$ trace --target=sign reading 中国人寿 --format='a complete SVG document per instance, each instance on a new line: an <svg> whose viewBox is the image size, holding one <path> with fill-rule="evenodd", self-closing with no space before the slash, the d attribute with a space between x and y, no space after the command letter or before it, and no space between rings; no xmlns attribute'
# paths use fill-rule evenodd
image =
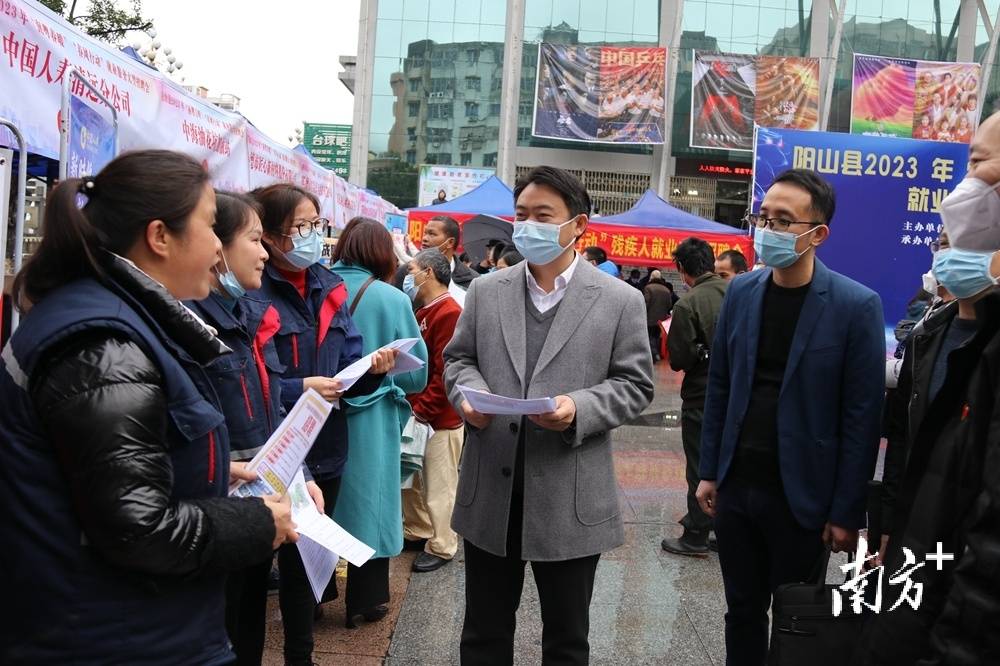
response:
<svg viewBox="0 0 1000 666"><path fill-rule="evenodd" d="M759 128L756 135L752 210L757 213L766 190L781 172L793 168L804 168L816 172L833 186L836 196L836 209L829 238L819 250L818 256L827 266L875 290L881 297L887 322L895 322L904 316L907 303L921 286L921 276L932 264L931 244L941 232L940 203L965 176L969 149L965 144L848 134Z"/></svg>

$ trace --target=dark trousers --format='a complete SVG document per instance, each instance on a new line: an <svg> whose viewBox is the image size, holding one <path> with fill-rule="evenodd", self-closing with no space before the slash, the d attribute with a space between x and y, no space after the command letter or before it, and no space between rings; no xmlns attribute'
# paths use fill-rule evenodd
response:
<svg viewBox="0 0 1000 666"><path fill-rule="evenodd" d="M460 647L461 663L472 666L486 665L507 666L513 664L516 615L523 587L526 562L520 558L523 500L515 495L512 505L507 540L507 557L492 555L465 540L466 609ZM562 664L587 664L589 660L589 612L599 554L571 560L552 562L532 562L531 566L539 596L543 626L543 666Z"/></svg>
<svg viewBox="0 0 1000 666"><path fill-rule="evenodd" d="M680 521L689 540L707 543L708 533L713 527L713 519L702 511L696 497L697 488L700 482L699 470L702 426L704 411L700 408L682 408L681 416L682 442L686 460L686 479L688 488L687 497L687 513Z"/></svg>
<svg viewBox="0 0 1000 666"><path fill-rule="evenodd" d="M660 338L661 328L659 324L647 326L651 352L654 359L659 358L661 349Z"/></svg>
<svg viewBox="0 0 1000 666"><path fill-rule="evenodd" d="M349 564L345 594L346 613L348 617L361 614L389 601L389 557L373 558L360 567Z"/></svg>
<svg viewBox="0 0 1000 666"><path fill-rule="evenodd" d="M226 594L226 628L237 659L236 663L240 666L259 666L262 661L264 646L265 622L269 576L272 564L272 557L260 563L232 573L227 577Z"/></svg>
<svg viewBox="0 0 1000 666"><path fill-rule="evenodd" d="M728 610L725 617L726 666L763 666L766 662L768 647L768 612L774 590L781 584L806 581L814 569L823 545L821 531L801 527L793 515L781 488L773 485L756 485L745 480L735 478L726 480L718 490L716 515L714 521Z"/></svg>
<svg viewBox="0 0 1000 666"><path fill-rule="evenodd" d="M289 543L281 546L278 551L278 559L280 574L279 601L284 632L284 654L286 665L312 664L314 614L316 605L316 600L296 544ZM324 495L325 513L332 515L342 479L338 478L317 482ZM337 598L335 577L330 583L323 600Z"/></svg>

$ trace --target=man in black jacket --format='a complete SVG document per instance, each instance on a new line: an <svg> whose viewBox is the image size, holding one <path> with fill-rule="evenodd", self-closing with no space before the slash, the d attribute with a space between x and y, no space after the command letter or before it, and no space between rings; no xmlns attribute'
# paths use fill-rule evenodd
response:
<svg viewBox="0 0 1000 666"><path fill-rule="evenodd" d="M685 372L681 389L682 407L681 417L682 439L686 462L686 479L688 484L687 513L680 522L684 529L680 538L664 538L661 543L662 550L679 555L705 556L709 549L709 532L712 528L712 519L701 510L695 494L700 481L699 470L701 438L709 363L709 347L715 335L715 329L728 283L713 272L715 259L710 245L701 239L691 237L685 240L675 249L674 258L680 275L690 289L673 307L670 330L667 340L670 364L673 370Z"/></svg>
<svg viewBox="0 0 1000 666"><path fill-rule="evenodd" d="M452 217L445 215L440 215L432 218L425 226L421 246L423 250L435 248L442 252L449 261L451 268L451 282L449 286L449 292L456 301L464 307L465 293L474 278L479 276L456 258L456 249L460 244L461 232L459 223ZM402 290L402 285L408 270L408 264L402 264L394 275L393 285Z"/></svg>
<svg viewBox="0 0 1000 666"><path fill-rule="evenodd" d="M896 392L889 406L889 441L884 472L883 523L890 536L883 555L882 610L865 629L858 663L967 666L1000 663L1000 432L995 424L1000 412L995 386L1000 385L1000 296L995 287L1000 268L1000 219L990 212L992 192L987 190L980 209L960 211L944 202L942 216L951 247L943 244L934 259L935 278L959 300L930 315L909 340ZM990 185L1000 182L1000 117L995 115L983 123L971 147L969 176ZM891 580L902 569L915 587L906 594L901 580ZM993 234L983 233L984 222L992 218ZM917 589L923 592L918 604L912 597ZM978 227L976 235L966 233L972 226Z"/></svg>

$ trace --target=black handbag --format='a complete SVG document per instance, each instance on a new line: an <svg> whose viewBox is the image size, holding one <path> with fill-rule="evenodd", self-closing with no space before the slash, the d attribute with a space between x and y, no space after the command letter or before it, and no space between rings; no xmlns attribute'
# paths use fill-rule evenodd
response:
<svg viewBox="0 0 1000 666"><path fill-rule="evenodd" d="M845 646L853 646L860 638L864 617L854 613L849 600L850 592L841 592L843 608L838 618L833 615L833 593L840 585L826 584L826 574L831 551L824 547L811 582L786 584L778 587L773 596L772 613L772 629L768 660L769 666L843 666Z"/></svg>

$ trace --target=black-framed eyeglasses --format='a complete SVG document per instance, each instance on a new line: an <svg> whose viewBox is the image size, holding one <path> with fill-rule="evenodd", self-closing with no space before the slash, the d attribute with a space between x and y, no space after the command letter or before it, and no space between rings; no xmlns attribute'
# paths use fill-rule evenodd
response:
<svg viewBox="0 0 1000 666"><path fill-rule="evenodd" d="M294 233L281 234L286 237L293 237L296 233L303 238L308 238L314 233L324 233L329 226L330 222L327 218L320 217L311 220L307 219L297 219L292 221L289 231Z"/></svg>
<svg viewBox="0 0 1000 666"><path fill-rule="evenodd" d="M825 223L816 221L804 221L790 220L782 218L769 218L759 214L747 213L742 220L749 225L760 229L767 228L774 231L784 232L788 231L789 227L794 224L803 224L811 226L821 226Z"/></svg>

